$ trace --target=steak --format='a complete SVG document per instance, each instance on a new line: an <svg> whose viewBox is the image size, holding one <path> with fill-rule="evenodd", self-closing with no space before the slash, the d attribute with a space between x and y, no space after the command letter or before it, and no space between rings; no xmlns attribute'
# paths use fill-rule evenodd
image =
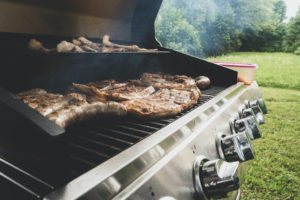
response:
<svg viewBox="0 0 300 200"><path fill-rule="evenodd" d="M144 73L141 77L139 81L140 84L147 84L152 86L155 88L160 88L179 89L186 89L197 86L196 85L196 83L194 79L190 77L183 75L171 75L159 73L156 74Z"/></svg>
<svg viewBox="0 0 300 200"><path fill-rule="evenodd" d="M70 105L77 105L86 102L85 97L81 95L70 94L65 96L58 94L48 93L44 90L40 89L34 89L29 91L28 91L17 94L16 97L23 101L24 103L28 104L31 108L35 109L43 115L45 116L55 111Z"/></svg>
<svg viewBox="0 0 300 200"><path fill-rule="evenodd" d="M70 93L66 95L57 94L49 93L42 89L35 89L23 92L15 95L25 103L45 116L61 127L65 128L74 123L90 119L94 119L99 118L105 116L120 116L126 114L126 109L124 105L117 102L107 101L104 99L98 98L94 95L93 99L89 98L90 103L86 101L87 97L85 95L78 93ZM98 89L86 87L90 89L88 94L94 94L93 91ZM76 84L78 88L85 89L85 85Z"/></svg>
<svg viewBox="0 0 300 200"><path fill-rule="evenodd" d="M190 90L176 89L160 89L153 94L145 98L137 99L122 102L120 103L124 104L128 112L133 115L137 116L141 118L154 118L170 116L175 115L192 106L198 102L196 101L200 98L201 94L200 90L196 86Z"/></svg>
<svg viewBox="0 0 300 200"><path fill-rule="evenodd" d="M88 83L87 85L81 84L77 84L73 83L73 87L72 85L71 90L73 92L78 92L86 95L89 102L100 101L106 101L110 100L117 101L122 101L136 99L140 98L144 98L152 94L156 90L151 86L146 87L142 86L138 86L131 82L126 82L122 83L112 80L104 80L106 81Z"/></svg>
<svg viewBox="0 0 300 200"><path fill-rule="evenodd" d="M66 95L49 93L42 89L34 89L17 94L16 96L33 108L63 128L65 128L74 123L86 120L101 118L107 116L122 116L128 113L141 118L157 118L175 115L191 107L196 104L202 93L197 86L195 80L190 77L183 75L169 75L160 73L154 74L144 73L140 79L136 80L130 80L126 82L120 82L113 80L107 80L82 84L73 83L70 89L70 93Z"/></svg>

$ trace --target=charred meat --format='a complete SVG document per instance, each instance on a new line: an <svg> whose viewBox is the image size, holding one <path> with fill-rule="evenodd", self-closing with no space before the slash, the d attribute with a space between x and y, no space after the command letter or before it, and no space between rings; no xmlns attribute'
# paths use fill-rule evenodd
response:
<svg viewBox="0 0 300 200"><path fill-rule="evenodd" d="M170 116L175 115L192 106L198 102L196 101L200 98L201 94L200 90L196 87L195 91L191 90L165 89L160 89L153 94L145 98L138 99L127 101L121 102L126 106L128 113L132 114L141 118L154 118Z"/></svg>
<svg viewBox="0 0 300 200"><path fill-rule="evenodd" d="M172 75L159 73L155 74L146 73L142 74L140 81L141 84L147 84L152 86L155 88L160 88L179 89L186 89L197 86L196 85L196 83L194 79L190 77L183 75Z"/></svg>
<svg viewBox="0 0 300 200"><path fill-rule="evenodd" d="M195 105L201 96L200 86L197 81L209 78L197 78L196 81L192 78L184 75L171 75L159 73L155 74L144 73L139 80L131 80L124 82L120 82L113 80L106 80L84 84L73 83L69 89L69 93L65 95L49 93L42 89L34 89L16 94L16 96L31 107L50 119L58 125L64 128L74 123L90 119L94 119L109 116L121 116L127 113L140 118L157 118L175 115Z"/></svg>

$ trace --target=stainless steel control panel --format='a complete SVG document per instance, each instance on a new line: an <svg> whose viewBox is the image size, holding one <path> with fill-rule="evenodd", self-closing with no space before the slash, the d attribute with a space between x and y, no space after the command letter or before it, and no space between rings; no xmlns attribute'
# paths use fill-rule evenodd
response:
<svg viewBox="0 0 300 200"><path fill-rule="evenodd" d="M264 103L261 99L262 95L255 81L251 86L235 85L229 94L221 94L206 106L206 110L190 122L180 129L189 134L185 139L149 169L117 195L113 199L130 199L134 200L145 199L171 200L206 199L239 199L240 193L239 188L243 181L247 161L254 159L254 154L250 141L262 137L258 126L264 121L262 113L266 113L266 107Z"/></svg>

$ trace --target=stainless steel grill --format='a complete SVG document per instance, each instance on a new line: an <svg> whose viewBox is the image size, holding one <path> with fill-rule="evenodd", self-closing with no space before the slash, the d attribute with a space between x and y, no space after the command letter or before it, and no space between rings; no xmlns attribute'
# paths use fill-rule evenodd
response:
<svg viewBox="0 0 300 200"><path fill-rule="evenodd" d="M177 116L154 120L139 120L134 118L118 119L111 121L106 120L102 121L96 120L74 126L67 130L65 141L67 154L65 162L61 161L61 169L55 169L57 170L61 170L64 177L60 178L56 176L54 170L50 169L46 166L41 165L36 169L31 168L29 172L23 169L32 167L22 163L22 169L9 158L0 159L0 176L14 184L30 196L40 199L45 195L56 189L61 185L79 176L109 159L133 145L153 134L160 129L166 126L187 113L207 102L226 88L222 87L212 87L211 89L203 91L203 95L194 107L181 113Z"/></svg>
<svg viewBox="0 0 300 200"><path fill-rule="evenodd" d="M155 38L154 22L162 0L117 0L111 1L91 0L81 1L77 0L51 1L26 0L0 1L0 55L1 59L0 80L0 199L43 199L47 200L66 199L131 199L188 200L214 198L239 199L238 187L243 178L245 167L244 162L253 158L249 140L262 137L256 124L265 122L261 111L266 112L257 83L247 86L237 82L237 72L200 59L161 47ZM202 91L203 95L194 107L175 116L152 120L142 120L127 116L123 118L93 120L75 125L65 130L61 128L16 98L13 94L33 88L42 88L50 92L64 93L66 89L72 82L81 83L110 79L121 81L138 78L145 72L151 73L182 74L194 77L202 75L209 77L212 83L210 89ZM73 37L84 36L97 43L104 34L108 34L120 44L136 44L144 48L159 50L152 53L135 52L117 53L40 53L28 51L27 47L29 39L35 38L43 42L45 46L52 48L62 40L71 41ZM32 23L23 23L24 17L28 20Z"/></svg>

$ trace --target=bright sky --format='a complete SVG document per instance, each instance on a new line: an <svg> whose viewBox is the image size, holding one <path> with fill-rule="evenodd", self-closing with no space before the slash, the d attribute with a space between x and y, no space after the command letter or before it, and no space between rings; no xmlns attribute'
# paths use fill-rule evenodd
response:
<svg viewBox="0 0 300 200"><path fill-rule="evenodd" d="M287 19L284 21L288 22L290 19L290 18L295 16L297 11L298 11L298 9L300 5L300 0L284 0L287 6L287 11L286 16L287 14Z"/></svg>

